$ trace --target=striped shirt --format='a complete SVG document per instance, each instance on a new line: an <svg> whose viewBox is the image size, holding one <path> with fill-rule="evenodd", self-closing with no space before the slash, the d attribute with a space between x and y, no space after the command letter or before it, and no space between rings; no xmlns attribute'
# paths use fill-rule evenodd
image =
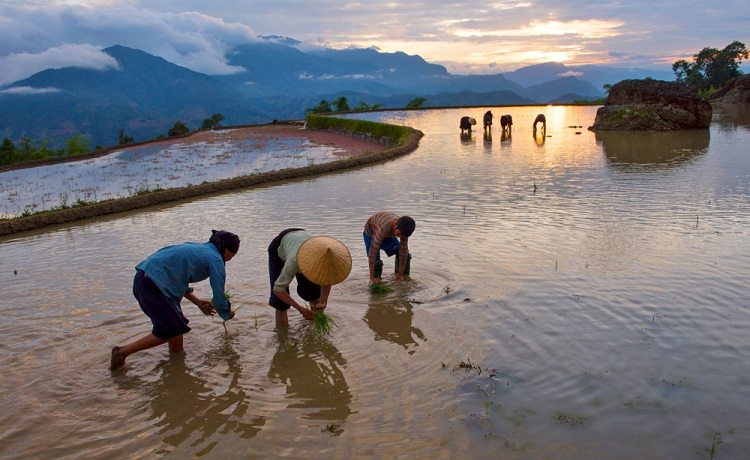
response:
<svg viewBox="0 0 750 460"><path fill-rule="evenodd" d="M374 263L376 259L382 243L384 239L395 236L396 227L397 221L400 216L390 211L383 211L372 215L367 221L364 227L364 231L372 240L368 256L370 263ZM406 260L408 253L408 238L401 236L399 243L399 256L401 260Z"/></svg>

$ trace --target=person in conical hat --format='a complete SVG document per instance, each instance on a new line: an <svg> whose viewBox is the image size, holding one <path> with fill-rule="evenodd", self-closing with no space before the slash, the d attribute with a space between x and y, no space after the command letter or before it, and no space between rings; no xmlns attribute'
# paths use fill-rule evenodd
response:
<svg viewBox="0 0 750 460"><path fill-rule="evenodd" d="M315 236L301 228L293 228L282 231L271 243L268 248L269 258L269 274L271 289L269 304L275 311L276 327L288 327L288 309L293 308L309 320L314 319L314 310L325 310L332 286L341 282L347 278L352 268L352 260L348 248L338 240L327 236ZM289 286L295 278L297 282L297 294L304 300L310 303L310 309L303 306L291 296Z"/></svg>

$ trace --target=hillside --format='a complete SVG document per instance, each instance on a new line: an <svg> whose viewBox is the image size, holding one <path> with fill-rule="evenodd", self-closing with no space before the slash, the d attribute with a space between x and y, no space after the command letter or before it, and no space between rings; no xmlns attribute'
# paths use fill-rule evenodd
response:
<svg viewBox="0 0 750 460"><path fill-rule="evenodd" d="M61 147L74 135L83 134L89 138L92 146L110 146L117 143L121 131L139 141L163 135L179 120L193 130L214 113L225 115L224 125L261 124L277 119L295 119L303 117L306 109L315 106L323 99L333 101L342 96L347 97L350 106L379 104L386 108L401 108L415 97L426 97L430 106L494 105L566 102L604 97L602 82L616 84L620 75L628 78L659 77L659 73L591 66L572 68L553 63L530 66L505 74L483 75L451 75L444 67L404 53L382 53L372 49L302 51L286 44L263 42L237 47L229 56L229 64L246 69L234 75L211 76L192 71L141 51L120 46L105 49L119 64L119 69L101 71L78 68L46 70L0 89L0 136L17 143L25 137L37 145L43 140L53 147Z"/></svg>

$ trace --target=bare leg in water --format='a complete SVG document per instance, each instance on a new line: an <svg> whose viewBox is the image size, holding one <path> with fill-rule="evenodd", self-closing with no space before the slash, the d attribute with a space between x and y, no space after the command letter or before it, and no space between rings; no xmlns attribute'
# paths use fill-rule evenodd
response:
<svg viewBox="0 0 750 460"><path fill-rule="evenodd" d="M149 334L127 345L113 347L111 353L111 364L110 369L115 370L123 366L127 357L134 353L161 345L165 343L169 343L169 353L176 353L184 351L183 340L183 335L179 335L168 340L164 340L157 337L152 334Z"/></svg>

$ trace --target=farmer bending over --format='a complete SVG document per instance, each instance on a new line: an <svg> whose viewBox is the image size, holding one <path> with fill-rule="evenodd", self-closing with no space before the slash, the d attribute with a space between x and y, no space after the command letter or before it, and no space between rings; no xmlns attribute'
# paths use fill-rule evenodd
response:
<svg viewBox="0 0 750 460"><path fill-rule="evenodd" d="M302 229L295 228L282 231L268 246L269 260L269 273L271 289L269 304L275 311L276 327L285 327L289 326L288 311L292 307L309 320L315 319L313 310L322 310L326 308L331 286L339 283L346 279L351 270L352 262L350 252L344 244L333 238L325 236L314 236ZM310 302L311 309L305 308L290 295L289 286L295 277L297 281L297 293L304 300Z"/></svg>
<svg viewBox="0 0 750 460"><path fill-rule="evenodd" d="M213 315L215 310L223 320L231 319L235 314L225 294L225 263L233 258L238 251L240 243L238 236L230 232L212 230L212 235L207 243L188 242L162 248L137 265L133 286L133 293L144 313L150 318L153 325L151 333L129 344L112 348L110 369L115 370L123 366L127 357L133 353L168 343L170 353L183 352L183 335L191 330L181 308L181 301L183 297L198 306L205 315ZM209 277L213 295L212 300L198 298L188 284L204 280Z"/></svg>
<svg viewBox="0 0 750 460"><path fill-rule="evenodd" d="M384 250L389 258L396 253L397 281L402 281L404 276L408 274L409 261L411 257L408 247L408 239L415 230L415 220L408 216L400 216L390 211L384 211L372 215L365 224L363 235L368 258L370 282L379 285L382 272L383 263L380 258L380 249Z"/></svg>

